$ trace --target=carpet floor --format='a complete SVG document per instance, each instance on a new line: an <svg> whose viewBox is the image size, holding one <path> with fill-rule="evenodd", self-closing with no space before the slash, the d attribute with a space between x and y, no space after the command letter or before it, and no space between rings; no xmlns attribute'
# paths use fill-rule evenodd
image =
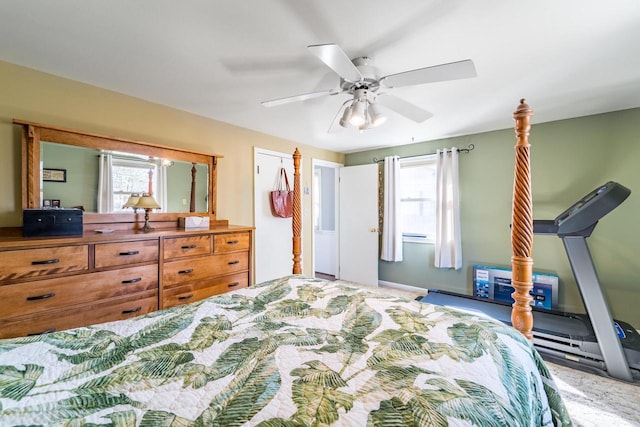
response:
<svg viewBox="0 0 640 427"><path fill-rule="evenodd" d="M546 363L558 387L575 426L580 427L599 427L603 426L630 427L640 427L640 384L631 384L549 362Z"/></svg>

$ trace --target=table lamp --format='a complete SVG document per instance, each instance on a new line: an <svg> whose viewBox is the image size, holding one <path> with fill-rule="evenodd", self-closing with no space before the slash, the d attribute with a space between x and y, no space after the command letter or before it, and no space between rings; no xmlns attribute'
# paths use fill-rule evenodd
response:
<svg viewBox="0 0 640 427"><path fill-rule="evenodd" d="M149 225L149 212L153 209L157 209L161 207L157 202L151 194L144 193L138 200L133 207L136 208L144 209L145 213L145 223L142 229L143 232L148 232L154 229Z"/></svg>
<svg viewBox="0 0 640 427"><path fill-rule="evenodd" d="M140 198L140 195L137 193L132 193L122 207L125 208L133 208L134 212L135 214L137 210L138 209L136 205Z"/></svg>

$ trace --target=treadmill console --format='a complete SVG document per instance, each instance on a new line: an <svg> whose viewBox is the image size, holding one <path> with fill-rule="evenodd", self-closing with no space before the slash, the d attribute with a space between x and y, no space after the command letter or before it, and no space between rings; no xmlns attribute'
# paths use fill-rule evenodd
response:
<svg viewBox="0 0 640 427"><path fill-rule="evenodd" d="M554 221L557 228L557 235L564 235L577 234L594 226L603 217L619 205L630 195L631 191L627 188L615 182L611 181L598 187L586 195L558 216Z"/></svg>

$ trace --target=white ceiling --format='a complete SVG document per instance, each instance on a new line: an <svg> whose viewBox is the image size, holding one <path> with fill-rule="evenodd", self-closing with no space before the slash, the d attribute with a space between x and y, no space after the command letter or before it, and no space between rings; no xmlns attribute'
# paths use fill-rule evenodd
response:
<svg viewBox="0 0 640 427"><path fill-rule="evenodd" d="M0 0L0 59L286 139L342 152L405 144L513 127L512 113L523 96L535 111L534 123L640 107L640 3L636 0L538 0L529 2L498 0L161 0ZM388 111L389 120L380 127L360 133L349 128L329 134L328 129L347 95L328 96L267 109L260 101L336 88L340 78L306 49L309 44L337 43L351 58L366 56L373 58L382 75L466 59L474 60L478 77L392 89L392 94L435 114L421 125Z"/></svg>

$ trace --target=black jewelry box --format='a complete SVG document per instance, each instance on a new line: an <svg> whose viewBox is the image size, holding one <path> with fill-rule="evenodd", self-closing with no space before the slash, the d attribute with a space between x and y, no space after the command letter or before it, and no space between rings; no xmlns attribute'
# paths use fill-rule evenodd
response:
<svg viewBox="0 0 640 427"><path fill-rule="evenodd" d="M74 236L83 234L83 211L79 209L53 208L46 208L42 209L27 209L23 210L23 237L56 236Z"/></svg>

